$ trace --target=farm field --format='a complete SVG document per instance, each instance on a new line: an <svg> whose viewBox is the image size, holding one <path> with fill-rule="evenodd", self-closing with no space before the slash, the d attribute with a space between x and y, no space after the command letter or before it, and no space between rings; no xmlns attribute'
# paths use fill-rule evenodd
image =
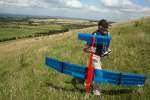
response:
<svg viewBox="0 0 150 100"><path fill-rule="evenodd" d="M9 21L5 20L7 21L0 20L0 42L6 41L19 39L23 38L36 37L47 35L56 34L62 32L66 32L70 30L71 29L79 29L87 27L94 26L97 24L89 21L81 20L77 20L61 19L44 19L32 18L28 18L25 20L26 19L22 19L18 21L17 21L13 19Z"/></svg>
<svg viewBox="0 0 150 100"><path fill-rule="evenodd" d="M149 80L150 72L150 18L143 18L137 20L119 23L115 23L111 25L110 31L112 38L110 47L112 51L111 55L102 59L102 68L104 69L116 71L144 74L147 76L147 79L144 87L129 87L117 86L102 84L100 86L102 93L103 93L101 97L96 97L92 95L88 98L85 95L85 86L82 84L77 84L77 88L75 88L72 82L72 77L59 73L49 68L45 64L45 57L47 56L61 60L67 62L76 64L85 65L88 63L89 54L82 54L82 48L85 43L77 39L77 32L90 33L94 31L98 28L96 27L90 27L82 29L76 29L61 33L62 34L55 34L46 36L30 38L21 39L13 41L3 42L0 43L0 100L62 100L100 100L98 99L107 100L150 100L150 78ZM36 29L34 29L34 26L29 27L25 25L22 25L23 29L20 29L21 31L12 36L18 37L20 32L26 35L35 33L39 31L46 31L53 27L55 28L63 28L60 26L55 26L50 27L46 25L41 25ZM0 30L1 38L9 37L11 33L10 34L13 25L8 27L10 28L3 28ZM26 33L30 27L31 28L31 32ZM16 32L17 29L12 29ZM80 55L82 57L80 60Z"/></svg>

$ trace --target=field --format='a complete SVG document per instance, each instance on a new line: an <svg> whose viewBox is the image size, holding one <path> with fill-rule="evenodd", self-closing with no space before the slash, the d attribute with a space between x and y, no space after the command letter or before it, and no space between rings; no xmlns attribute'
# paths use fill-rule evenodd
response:
<svg viewBox="0 0 150 100"><path fill-rule="evenodd" d="M54 34L62 32L66 32L70 30L71 29L79 29L92 26L96 26L94 25L96 24L89 21L79 20L59 19L53 19L55 18L47 19L29 18L18 20L17 21L12 18L12 21L8 20L7 22L6 17L4 21L0 19L0 42L19 39L23 38L36 37L37 37L41 36Z"/></svg>
<svg viewBox="0 0 150 100"><path fill-rule="evenodd" d="M103 95L100 97L90 96L88 99L85 95L84 86L83 84L77 84L77 88L75 88L72 82L72 77L61 74L53 70L48 68L44 63L45 57L47 56L51 57L56 58L62 61L83 65L87 65L89 54L82 54L82 48L85 42L77 40L77 32L83 32L90 33L94 31L98 27L93 27L81 29L70 30L69 32L65 32L61 34L58 34L47 36L38 37L22 39L0 43L0 100L99 100L100 98L103 100L150 100L150 78L149 80L150 72L150 18L144 18L138 20L119 23L113 24L110 30L112 37L111 45L110 47L112 51L111 55L102 59L103 69L106 69L116 71L138 73L147 75L147 79L144 87L128 87L108 85L101 84L100 87L102 91Z"/></svg>

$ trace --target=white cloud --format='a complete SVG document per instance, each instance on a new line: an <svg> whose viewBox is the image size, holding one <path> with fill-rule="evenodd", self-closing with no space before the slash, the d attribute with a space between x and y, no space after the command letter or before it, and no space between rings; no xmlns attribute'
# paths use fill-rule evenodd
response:
<svg viewBox="0 0 150 100"><path fill-rule="evenodd" d="M12 6L27 7L33 7L34 6L46 8L51 6L48 5L51 5L53 7L59 7L57 6L61 7L65 7L76 8L81 8L82 6L82 2L81 4L80 0L0 0L0 4L3 5Z"/></svg>
<svg viewBox="0 0 150 100"><path fill-rule="evenodd" d="M101 0L104 5L110 7L117 7L126 8L130 7L135 6L131 1L127 0Z"/></svg>
<svg viewBox="0 0 150 100"><path fill-rule="evenodd" d="M45 1L39 0L0 0L0 5L5 6L11 6L24 7L38 7L47 8L48 6L48 5Z"/></svg>
<svg viewBox="0 0 150 100"><path fill-rule="evenodd" d="M113 12L113 10L119 14L118 12L123 13L133 13L131 14L140 13L147 13L145 14L149 13L150 15L150 8L144 7L136 4L132 2L130 1L132 0L101 0L102 3L104 7L111 9Z"/></svg>
<svg viewBox="0 0 150 100"><path fill-rule="evenodd" d="M89 5L89 9L93 11L97 11L96 12L100 10L100 9L95 6L91 5L90 7Z"/></svg>
<svg viewBox="0 0 150 100"><path fill-rule="evenodd" d="M10 12L10 9L14 9L14 13L16 10L17 12L19 7L20 9L18 10L22 13L26 10L27 13L35 12L39 14L43 14L44 13L48 15L56 15L77 16L83 16L88 17L88 16L97 18L99 17L97 16L105 18L103 17L106 16L106 18L112 18L112 17L116 18L128 16L136 16L140 15L144 16L146 15L150 15L150 7L143 6L139 4L139 5L135 3L131 0L97 0L97 2L90 2L90 4L88 0L49 0L0 0L0 12L5 11L5 10ZM143 1L149 3L150 0L145 0ZM36 9L36 7L38 7L41 9ZM25 9L27 8L33 8L31 9ZM99 5L98 3L99 1ZM31 10L33 11L30 11Z"/></svg>
<svg viewBox="0 0 150 100"><path fill-rule="evenodd" d="M109 9L105 8L104 10L102 7L98 7L94 5L87 5L85 9L88 10L95 12L106 13L110 12L109 11Z"/></svg>
<svg viewBox="0 0 150 100"><path fill-rule="evenodd" d="M81 2L79 1L81 0L61 0L59 1L63 3L61 4L66 4L64 5L70 7L75 8L82 8L83 6Z"/></svg>
<svg viewBox="0 0 150 100"><path fill-rule="evenodd" d="M83 4L79 1L81 0L0 0L0 5L5 6L9 6L24 7L34 7L49 8L76 8L74 9L78 8L82 8L83 6Z"/></svg>
<svg viewBox="0 0 150 100"><path fill-rule="evenodd" d="M90 5L84 4L79 0L0 0L0 7L1 5L4 6L9 6L20 7L24 7L28 8L30 7L32 8L37 7L44 8L55 9L59 8L60 10L60 8L65 9L74 9L82 11L87 11L85 12L89 11L92 12L90 11L97 12L107 12L107 9L106 9L101 10L103 9L99 7L97 7L94 5Z"/></svg>
<svg viewBox="0 0 150 100"><path fill-rule="evenodd" d="M128 9L135 9L140 8L140 6L133 3L129 0L101 0L102 4L106 7L113 9L119 9L117 10Z"/></svg>

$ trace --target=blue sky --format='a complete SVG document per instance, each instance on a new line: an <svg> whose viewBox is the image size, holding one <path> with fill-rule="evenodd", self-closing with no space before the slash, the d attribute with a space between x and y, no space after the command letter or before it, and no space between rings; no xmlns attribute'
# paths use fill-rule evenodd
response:
<svg viewBox="0 0 150 100"><path fill-rule="evenodd" d="M150 0L131 0L134 2L138 4L139 5L146 7L146 6L149 7L150 7Z"/></svg>
<svg viewBox="0 0 150 100"><path fill-rule="evenodd" d="M150 16L150 0L0 0L0 13L4 13L23 14L37 15L48 16L55 16L79 18L93 19L97 19L98 20L104 18L106 19L115 21L120 20L125 20L143 17L146 16Z"/></svg>

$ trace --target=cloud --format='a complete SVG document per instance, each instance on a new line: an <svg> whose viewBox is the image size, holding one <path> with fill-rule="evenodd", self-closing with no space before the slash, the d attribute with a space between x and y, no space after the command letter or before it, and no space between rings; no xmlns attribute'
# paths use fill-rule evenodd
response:
<svg viewBox="0 0 150 100"><path fill-rule="evenodd" d="M118 7L121 8L127 8L135 6L134 7L137 5L134 5L131 1L127 0L101 0L101 2L102 2L104 6L118 8Z"/></svg>
<svg viewBox="0 0 150 100"><path fill-rule="evenodd" d="M90 4L89 9L96 12L100 10L98 7L91 5Z"/></svg>
<svg viewBox="0 0 150 100"><path fill-rule="evenodd" d="M102 3L104 7L108 8L112 10L116 10L120 11L133 9L138 8L139 8L139 6L134 4L129 0L101 0Z"/></svg>
<svg viewBox="0 0 150 100"><path fill-rule="evenodd" d="M114 9L115 12L126 13L134 14L137 13L150 14L150 8L141 6L136 4L132 2L130 1L132 0L101 0L101 2L103 5L105 7L112 10L113 11ZM146 0L148 1L150 0Z"/></svg>
<svg viewBox="0 0 150 100"><path fill-rule="evenodd" d="M48 6L48 5L45 1L39 0L0 0L0 5L4 6L8 6L21 7L36 7L47 8Z"/></svg>
<svg viewBox="0 0 150 100"><path fill-rule="evenodd" d="M82 8L83 6L81 2L79 1L81 0L60 0L60 2L63 2L61 3L68 7L75 8Z"/></svg>
<svg viewBox="0 0 150 100"><path fill-rule="evenodd" d="M12 12L13 11L15 13L21 12L19 13L24 13L29 14L27 13L43 15L41 14L49 15L53 15L57 16L58 15L62 16L64 15L69 17L71 16L75 17L82 16L82 18L87 18L85 17L92 18L101 18L99 17L108 18L115 19L116 17L116 19L120 17L124 18L132 16L137 16L142 15L140 16L150 15L150 7L138 4L137 4L131 0L93 0L93 2L89 2L92 0L0 0L0 12L4 12L4 11L8 12ZM141 2L145 2L149 3L150 1L150 0L144 0ZM32 9L27 9L30 8ZM12 9L14 10L11 10Z"/></svg>
<svg viewBox="0 0 150 100"><path fill-rule="evenodd" d="M18 7L31 8L37 7L41 8L52 9L61 9L59 8L66 9L71 9L75 10L74 9L82 11L86 11L87 13L87 11L100 12L105 12L108 10L101 10L101 8L99 7L94 6L96 5L91 5L84 3L84 4L79 0L0 0L0 6Z"/></svg>
<svg viewBox="0 0 150 100"><path fill-rule="evenodd" d="M43 8L54 7L60 7L64 8L62 7L77 8L82 8L82 2L81 4L80 0L0 0L0 5L10 6L25 7L39 7Z"/></svg>
<svg viewBox="0 0 150 100"><path fill-rule="evenodd" d="M62 9L63 7L67 9L70 8L68 9L72 8L70 9L76 9L82 11L88 12L89 11L98 12L103 11L99 9L101 8L95 6L95 5L84 4L79 0L57 0L61 5Z"/></svg>

